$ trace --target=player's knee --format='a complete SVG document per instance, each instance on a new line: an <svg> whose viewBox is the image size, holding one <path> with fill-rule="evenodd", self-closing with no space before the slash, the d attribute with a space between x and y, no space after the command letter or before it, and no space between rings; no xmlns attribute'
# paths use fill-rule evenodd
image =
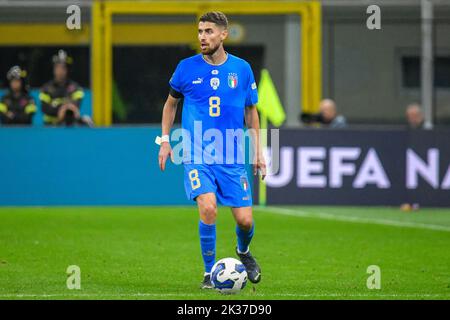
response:
<svg viewBox="0 0 450 320"><path fill-rule="evenodd" d="M252 217L243 217L245 218L241 218L239 222L238 220L238 226L243 230L248 231L252 228L253 222L253 221Z"/></svg>
<svg viewBox="0 0 450 320"><path fill-rule="evenodd" d="M214 223L216 219L217 213L217 208L216 204L212 203L207 203L202 206L201 211L202 216L205 223Z"/></svg>

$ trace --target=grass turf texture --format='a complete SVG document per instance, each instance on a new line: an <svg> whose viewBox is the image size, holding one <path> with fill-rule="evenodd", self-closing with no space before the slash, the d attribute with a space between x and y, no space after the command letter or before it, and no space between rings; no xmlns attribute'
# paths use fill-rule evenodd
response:
<svg viewBox="0 0 450 320"><path fill-rule="evenodd" d="M54 208L0 208L0 299L285 299L450 299L450 209L427 209L406 213L394 208L312 207L255 208L256 232L250 249L262 267L262 282L256 285L249 284L239 295L225 296L215 291L201 291L199 287L203 272L198 235L198 215L195 207L82 207ZM219 211L217 225L217 258L234 257L235 239L234 221L228 208L221 207ZM81 290L68 290L66 286L66 270L69 265L78 265L81 269ZM381 290L369 290L366 286L367 275L366 270L369 265L378 265L381 269ZM439 227L443 230L426 229L428 225ZM389 225L389 220L401 225L395 226Z"/></svg>

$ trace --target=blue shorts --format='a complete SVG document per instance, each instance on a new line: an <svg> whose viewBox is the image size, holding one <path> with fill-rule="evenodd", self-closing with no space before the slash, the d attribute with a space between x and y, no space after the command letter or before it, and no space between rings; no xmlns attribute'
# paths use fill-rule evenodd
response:
<svg viewBox="0 0 450 320"><path fill-rule="evenodd" d="M244 165L216 165L194 164L184 164L184 184L187 197L191 200L195 200L198 195L211 192L216 194L217 199L220 204L231 207L243 207L252 206L252 198L250 186L247 176L247 173Z"/></svg>

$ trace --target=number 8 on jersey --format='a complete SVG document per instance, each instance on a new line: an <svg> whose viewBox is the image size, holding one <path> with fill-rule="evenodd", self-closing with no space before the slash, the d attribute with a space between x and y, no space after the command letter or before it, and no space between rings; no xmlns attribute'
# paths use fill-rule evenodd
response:
<svg viewBox="0 0 450 320"><path fill-rule="evenodd" d="M216 96L213 96L209 98L209 115L212 117L216 117L220 116L220 97Z"/></svg>

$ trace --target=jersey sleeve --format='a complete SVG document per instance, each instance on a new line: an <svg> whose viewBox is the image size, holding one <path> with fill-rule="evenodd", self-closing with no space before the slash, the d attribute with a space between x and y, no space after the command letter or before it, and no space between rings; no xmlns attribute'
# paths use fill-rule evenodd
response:
<svg viewBox="0 0 450 320"><path fill-rule="evenodd" d="M252 69L251 69L250 65L247 64L248 72L249 73L248 80L246 97L246 101L245 106L248 107L255 105L258 101L258 97L257 88Z"/></svg>
<svg viewBox="0 0 450 320"><path fill-rule="evenodd" d="M183 89L182 72L183 66L181 61L177 66L172 76L169 81L169 84L172 89L181 94L185 94L183 93Z"/></svg>

